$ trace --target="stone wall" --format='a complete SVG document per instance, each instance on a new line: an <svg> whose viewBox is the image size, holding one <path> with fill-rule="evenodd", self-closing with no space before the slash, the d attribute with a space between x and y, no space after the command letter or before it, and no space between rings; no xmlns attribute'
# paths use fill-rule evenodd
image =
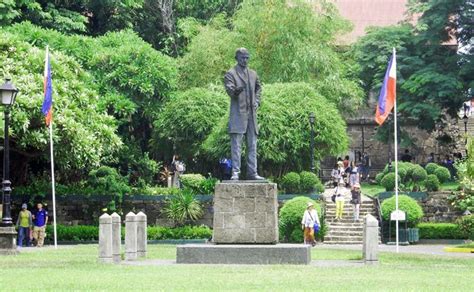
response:
<svg viewBox="0 0 474 292"><path fill-rule="evenodd" d="M457 210L448 202L447 198L451 192L447 191L441 191L439 192L429 192L426 198L422 199L420 202L424 212L423 222L453 222L463 214Z"/></svg>
<svg viewBox="0 0 474 292"><path fill-rule="evenodd" d="M71 196L66 198L62 197L57 197L57 219L59 224L70 225L98 225L98 219L104 212L107 205L111 198L98 196L96 197L88 198L81 196ZM137 196L134 198L125 200L120 207L124 215L131 211L135 213L142 211L147 215L148 223L163 226L173 226L173 222L169 220L163 212L166 196ZM199 199L204 208L204 216L194 224L201 225L201 224L213 227L213 195L198 195ZM12 214L15 223L22 203L28 200L23 197L13 197L12 208ZM283 205L285 201L290 200L295 195L279 195L278 198L279 209ZM52 219L52 203L51 199L44 200L49 213L50 219ZM311 198L317 199L318 195L312 195ZM29 204L29 210L32 210L33 205Z"/></svg>

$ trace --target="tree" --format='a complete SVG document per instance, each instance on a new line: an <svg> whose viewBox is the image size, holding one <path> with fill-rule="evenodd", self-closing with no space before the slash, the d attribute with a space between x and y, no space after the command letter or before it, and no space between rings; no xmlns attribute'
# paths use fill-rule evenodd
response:
<svg viewBox="0 0 474 292"><path fill-rule="evenodd" d="M472 31L472 23L465 22L467 12L472 5L469 1L455 0L417 0L410 2L409 10L413 13L422 13L415 27L407 23L390 27L370 29L366 36L362 37L355 46L355 56L361 68L360 75L367 92L378 92L392 47L397 48L397 63L399 74L397 78L397 86L398 111L401 116L401 122L411 121L415 123L421 128L430 131L443 120L444 111L449 115L454 116L464 101L473 95L469 90L473 75L467 76L466 73L473 72L473 63L468 61L473 56L466 56L458 50L458 46L447 43L460 36L460 40L465 42L467 31Z"/></svg>
<svg viewBox="0 0 474 292"><path fill-rule="evenodd" d="M27 23L12 26L9 30L15 34L15 38L32 43L39 47L43 47L48 44L53 51L60 51L73 57L81 63L84 68L88 70L94 81L94 88L100 96L93 104L101 111L107 113L115 118L118 132L126 146L119 154L118 159L112 162L121 169L122 173L129 174L133 183L138 182L138 176L151 178L147 173L157 170L148 156L149 148L148 144L150 139L154 120L160 108L162 102L176 89L177 72L175 63L173 59L158 52L134 33L130 31L109 33L101 37L68 36L54 31L42 29ZM148 169L146 173L141 171L145 165Z"/></svg>
<svg viewBox="0 0 474 292"><path fill-rule="evenodd" d="M51 58L51 64L53 75L54 123L55 160L59 175L59 180L76 179L75 175L78 171L83 172L98 166L102 163L112 162L117 150L121 147L122 142L116 133L117 127L114 118L96 107L99 97L92 78L74 59L52 49ZM16 36L6 32L0 32L0 61L3 65L1 75L10 76L15 84L20 90L15 104L12 109L11 132L12 163L12 176L15 185L26 181L29 170L34 171L33 165L40 165L49 159L49 144L48 133L41 110L43 91L43 77L45 52L22 41L18 40Z"/></svg>
<svg viewBox="0 0 474 292"><path fill-rule="evenodd" d="M193 160L197 160L201 165L205 158L202 154L202 144L216 125L228 110L229 104L229 99L222 88L212 87L208 89L202 88L192 88L188 90L179 92L165 102L160 113L154 122L152 147L156 153L165 153L167 157L171 160L171 156L176 153L180 155L190 167Z"/></svg>
<svg viewBox="0 0 474 292"><path fill-rule="evenodd" d="M359 103L362 96L362 92L351 72L334 45L335 36L348 28L348 24L340 17L332 4L325 1L318 1L318 14L313 7L303 1L292 1L291 6L284 0L274 1L267 1L244 1L229 24L225 18L217 17L209 24L202 27L197 35L191 39L190 44L180 63L181 83L184 88L196 87L204 84L221 83L223 73L235 63L234 54L237 47L246 47L251 53L251 67L257 71L263 83L288 82L309 82L326 98L346 110L353 110Z"/></svg>
<svg viewBox="0 0 474 292"><path fill-rule="evenodd" d="M336 155L345 151L348 145L348 141L345 131L345 122L335 106L320 95L309 83L283 83L281 84L268 84L264 86L261 106L258 112L258 116L260 127L258 152L259 166L265 175L280 176L291 170L298 170L309 169L310 163L310 127L308 118L309 112L314 112L316 117L315 126L316 135L315 140L315 161L329 155ZM230 144L227 132L227 125L228 115L226 114L212 131L203 146L203 151L214 161L223 157L230 157Z"/></svg>

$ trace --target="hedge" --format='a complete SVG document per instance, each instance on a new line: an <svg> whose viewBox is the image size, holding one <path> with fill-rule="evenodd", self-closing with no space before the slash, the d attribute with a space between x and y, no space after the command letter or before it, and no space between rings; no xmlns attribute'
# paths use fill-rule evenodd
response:
<svg viewBox="0 0 474 292"><path fill-rule="evenodd" d="M458 224L450 223L420 223L416 226L419 230L420 239L466 239Z"/></svg>
<svg viewBox="0 0 474 292"><path fill-rule="evenodd" d="M416 200L413 199L406 195L399 195L399 209L407 213L407 217L408 223L413 224L417 223L424 215L423 211L421 207ZM391 212L395 210L395 196L392 196L391 198L384 200L381 206L382 210L382 215L384 220L389 220Z"/></svg>
<svg viewBox="0 0 474 292"><path fill-rule="evenodd" d="M171 228L170 227L154 226L148 226L147 229L148 240L184 239L210 239L212 236L212 230L206 226L187 226ZM58 241L72 241L76 242L97 241L99 236L99 226L81 225L73 226L57 225L57 231ZM46 232L46 239L52 241L53 239L53 226L48 224ZM124 230L123 226L121 231L122 235L122 239L124 239Z"/></svg>
<svg viewBox="0 0 474 292"><path fill-rule="evenodd" d="M303 233L301 227L301 221L308 202L312 202L320 218L320 223L323 224L321 209L321 206L316 202L310 198L304 196L300 196L292 199L286 202L283 206L280 211L279 218L279 224L280 238L287 242L303 242ZM325 230L323 229L315 236L321 240L324 235Z"/></svg>

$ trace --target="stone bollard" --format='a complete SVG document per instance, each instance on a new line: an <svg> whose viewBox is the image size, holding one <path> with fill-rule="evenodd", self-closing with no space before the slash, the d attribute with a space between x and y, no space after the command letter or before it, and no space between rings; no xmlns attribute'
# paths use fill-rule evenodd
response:
<svg viewBox="0 0 474 292"><path fill-rule="evenodd" d="M378 221L375 217L370 214L366 214L364 221L364 225L363 252L363 257L365 264L374 264L378 263L378 259L377 254L378 250L378 246L379 230Z"/></svg>
<svg viewBox="0 0 474 292"><path fill-rule="evenodd" d="M129 212L126 216L125 225L125 260L130 261L136 260L137 258L137 227L136 216L133 212Z"/></svg>
<svg viewBox="0 0 474 292"><path fill-rule="evenodd" d="M113 262L116 263L120 263L121 259L121 254L120 256L121 248L121 220L120 216L116 213L115 212L111 215L112 221L112 254Z"/></svg>
<svg viewBox="0 0 474 292"><path fill-rule="evenodd" d="M98 257L99 262L109 263L112 262L112 217L105 213L99 218L99 259Z"/></svg>
<svg viewBox="0 0 474 292"><path fill-rule="evenodd" d="M137 224L137 256L140 257L146 257L147 245L147 216L143 212L139 212L136 216Z"/></svg>

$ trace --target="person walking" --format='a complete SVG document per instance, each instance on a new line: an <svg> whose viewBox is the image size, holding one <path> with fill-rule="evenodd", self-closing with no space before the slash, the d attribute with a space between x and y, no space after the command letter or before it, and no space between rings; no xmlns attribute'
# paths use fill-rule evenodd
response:
<svg viewBox="0 0 474 292"><path fill-rule="evenodd" d="M337 194L336 195L335 201L336 205L336 215L335 219L337 220L341 220L342 219L344 206L345 200L344 196L340 193L339 193Z"/></svg>
<svg viewBox="0 0 474 292"><path fill-rule="evenodd" d="M349 179L349 184L351 188L352 189L355 184L359 184L360 183L360 179L359 168L355 163L353 160L351 163L351 165Z"/></svg>
<svg viewBox="0 0 474 292"><path fill-rule="evenodd" d="M315 232L314 227L316 222L319 227L320 225L319 217L317 212L314 208L314 204L312 202L308 202L307 207L303 215L302 222L301 220L302 228L304 231L304 243L306 244L310 244L313 246L317 245L316 244L315 237Z"/></svg>
<svg viewBox="0 0 474 292"><path fill-rule="evenodd" d="M44 244L44 239L46 235L46 228L48 221L48 213L43 207L42 203L38 203L37 205L37 209L32 216L34 224L33 231L33 238L35 239L37 248L38 247L42 247Z"/></svg>
<svg viewBox="0 0 474 292"><path fill-rule="evenodd" d="M351 204L353 205L353 217L354 221L359 221L359 216L361 200L361 194L360 185L358 182L357 185L356 183L351 191L351 196L352 196L351 200Z"/></svg>
<svg viewBox="0 0 474 292"><path fill-rule="evenodd" d="M30 247L30 231L33 226L32 216L31 212L27 209L27 204L23 203L21 207L22 209L19 213L18 218L16 224L18 228L18 240L17 244L19 248L23 246L23 242L25 239L25 243L26 247Z"/></svg>

